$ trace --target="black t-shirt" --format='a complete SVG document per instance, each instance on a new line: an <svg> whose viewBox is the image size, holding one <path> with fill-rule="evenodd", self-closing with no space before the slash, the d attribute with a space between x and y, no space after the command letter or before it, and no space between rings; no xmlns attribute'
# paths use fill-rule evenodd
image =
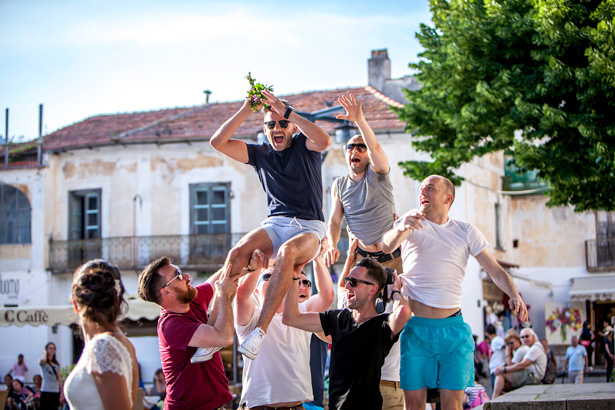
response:
<svg viewBox="0 0 615 410"><path fill-rule="evenodd" d="M258 144L247 144L249 160L248 164L253 166L257 172L262 185L267 195L269 211L269 216L283 216L308 220L317 220L324 221L324 216L322 211L323 197L321 163L321 156L320 152L309 150L306 145L307 137L302 133L294 136L291 145L283 151L275 151L269 143Z"/></svg>
<svg viewBox="0 0 615 410"><path fill-rule="evenodd" d="M391 339L392 332L388 322L389 314L380 314L359 325L354 321L351 310L345 309L341 310L331 310L320 314L320 319L325 335L332 334L332 343L330 363L329 406L330 410L345 409L382 409L382 399L379 386L381 377L381 369L386 357L394 343L398 340L399 334Z"/></svg>

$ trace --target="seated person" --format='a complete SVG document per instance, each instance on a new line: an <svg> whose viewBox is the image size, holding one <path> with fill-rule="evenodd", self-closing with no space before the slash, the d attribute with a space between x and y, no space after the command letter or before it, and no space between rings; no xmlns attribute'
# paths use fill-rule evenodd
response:
<svg viewBox="0 0 615 410"><path fill-rule="evenodd" d="M522 361L525 354L529 349L529 347L521 342L521 337L514 331L507 334L505 339L506 347L505 356L506 354L506 365L509 366L518 363Z"/></svg>
<svg viewBox="0 0 615 410"><path fill-rule="evenodd" d="M479 383L479 375L475 373L474 385L465 389L463 397L463 409L472 409L490 400L489 399L484 386Z"/></svg>
<svg viewBox="0 0 615 410"><path fill-rule="evenodd" d="M521 338L523 343L530 348L525 354L521 362L509 366L507 365L497 367L494 372L496 377L494 387L493 398L497 398L502 392L507 384L510 384L512 390L525 385L534 384L540 384L545 374L547 363L546 353L535 332L529 328L524 328L521 332Z"/></svg>
<svg viewBox="0 0 615 410"><path fill-rule="evenodd" d="M164 408L164 400L166 396L166 383L163 371L160 367L156 371L154 375L153 385L151 388L147 388L146 392L148 396L159 396L160 398L156 405L150 407L150 410L156 410Z"/></svg>
<svg viewBox="0 0 615 410"><path fill-rule="evenodd" d="M22 381L15 378L12 382L12 388L9 393L7 400L7 406L9 410L25 410L28 402L32 401L34 394L30 389L25 387Z"/></svg>

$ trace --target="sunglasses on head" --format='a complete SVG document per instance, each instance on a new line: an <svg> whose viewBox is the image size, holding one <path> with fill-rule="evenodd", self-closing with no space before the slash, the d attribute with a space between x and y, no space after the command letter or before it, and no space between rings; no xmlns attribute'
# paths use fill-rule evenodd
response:
<svg viewBox="0 0 615 410"><path fill-rule="evenodd" d="M312 283L311 281L307 279L304 279L300 281L300 284L307 288L311 288L312 287ZM271 274L269 273L261 276L261 280L265 281L269 281L270 277L271 279Z"/></svg>
<svg viewBox="0 0 615 410"><path fill-rule="evenodd" d="M347 151L352 152L354 149L355 147L361 153L362 153L366 152L367 148L367 147L365 144L361 143L354 144L350 143L351 144L347 144L345 148L346 148Z"/></svg>
<svg viewBox="0 0 615 410"><path fill-rule="evenodd" d="M361 283L369 285L374 285L373 283L362 280L355 278L348 277L344 277L344 283L346 284L350 284L351 287L356 287L358 283Z"/></svg>
<svg viewBox="0 0 615 410"><path fill-rule="evenodd" d="M178 268L175 276L160 289L162 289L168 286L174 280L178 278L179 278L180 281L183 280L183 275L181 271L182 270Z"/></svg>
<svg viewBox="0 0 615 410"><path fill-rule="evenodd" d="M291 121L285 120L282 120L278 121L268 121L263 123L267 126L267 128L271 130L275 128L276 123L279 124L280 128L285 129L287 128L290 122Z"/></svg>

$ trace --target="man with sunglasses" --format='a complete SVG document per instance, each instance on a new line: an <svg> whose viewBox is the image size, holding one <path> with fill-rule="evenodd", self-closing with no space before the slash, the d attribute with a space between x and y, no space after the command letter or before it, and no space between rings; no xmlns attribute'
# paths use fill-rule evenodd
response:
<svg viewBox="0 0 615 410"><path fill-rule="evenodd" d="M158 304L162 308L157 328L162 365L166 383L165 409L201 409L206 410L223 409L225 404L232 399L219 350L223 346L227 346L233 344L233 317L231 303L236 292L238 277L230 277L230 265L221 269L206 282L195 287L190 285L190 275L184 273L165 256L148 265L139 275L138 286L138 295L144 300ZM195 363L192 359L198 349L211 360ZM210 303L215 303L209 318L207 311Z"/></svg>
<svg viewBox="0 0 615 410"><path fill-rule="evenodd" d="M348 293L348 304L346 309L329 310L323 313L304 312L299 309L297 298L297 284L292 285L286 297L283 316L283 323L306 331L318 333L323 332L332 344L330 362L329 409L382 409L383 403L380 391L381 369L386 356L399 337L399 333L411 315L410 307L401 294L401 281L396 274L392 294L394 302L393 312L380 314L376 310L376 301L386 285L386 275L382 266L372 259L367 258L360 261L344 279L346 292ZM294 277L299 277L296 271Z"/></svg>
<svg viewBox="0 0 615 410"><path fill-rule="evenodd" d="M318 254L320 242L326 235L326 226L322 209L322 195L321 154L331 143L331 137L318 126L297 114L287 102L276 97L270 92L262 90L268 107L263 109L264 121L263 130L269 142L258 145L231 138L243 122L251 116L252 111L247 99L239 110L216 131L210 142L213 148L239 162L253 166L268 197L269 216L260 227L247 234L229 253L227 260L233 267L230 275L239 275L243 267L247 266L255 249L260 249L266 257L278 260L268 287L268 292L255 328L238 349L246 357L254 359L262 342L270 322L283 300L292 280L292 273L295 266L306 263Z"/></svg>
<svg viewBox="0 0 615 410"><path fill-rule="evenodd" d="M310 366L310 351L311 333L287 326L282 323L283 304L280 304L269 326L267 334L255 359L245 359L243 371L243 384L241 402L245 409L264 409L268 408L303 409L302 404L313 400ZM273 268L264 269L266 260L260 251L256 250L249 264L254 268L259 268L241 278L235 302L235 327L239 343L243 342L255 327L272 277ZM314 276L319 293L312 295L312 283L302 271L298 280L297 299L301 311L316 312L323 312L329 309L334 299L334 290L330 274L320 255L314 261Z"/></svg>
<svg viewBox="0 0 615 410"><path fill-rule="evenodd" d="M386 267L402 272L401 253L398 249L391 253L383 253L382 248L382 236L392 228L395 218L395 208L392 185L389 177L390 169L387 156L378 141L375 134L363 115L361 101L357 102L354 96L349 97L343 96L338 100L346 111L346 115L338 115L337 118L356 122L361 134L351 138L345 147L345 157L349 170L348 174L336 179L332 186L332 206L329 218L327 234L329 241L329 247L324 258L329 267L338 260L340 253L337 247L343 218L346 218L348 232L351 239L358 239L356 262L365 257L374 259Z"/></svg>
<svg viewBox="0 0 615 410"><path fill-rule="evenodd" d="M540 384L544 376L547 365L547 357L543 347L539 339L533 329L529 328L524 328L520 333L520 337L524 345L530 347L524 355L521 361L512 365L507 365L501 366L495 369L496 378L493 393L493 398L500 396L505 387L512 389L516 389L525 385Z"/></svg>
<svg viewBox="0 0 615 410"><path fill-rule="evenodd" d="M424 179L419 189L420 209L409 211L396 221L392 230L386 233L383 239L383 252L390 252L401 246L403 265L402 279L404 296L408 297L415 317L405 326L401 339L401 365L400 378L407 409L425 409L427 388L440 388L442 409L457 409L462 407L463 394L465 389L474 385L474 343L470 326L464 322L460 307L463 281L466 267L470 254L477 260L500 289L509 296L509 308L517 312L520 323L528 320L527 309L521 298L511 277L499 264L488 248L489 244L475 226L466 222L449 218L449 212L455 197L455 188L450 180L437 174Z"/></svg>

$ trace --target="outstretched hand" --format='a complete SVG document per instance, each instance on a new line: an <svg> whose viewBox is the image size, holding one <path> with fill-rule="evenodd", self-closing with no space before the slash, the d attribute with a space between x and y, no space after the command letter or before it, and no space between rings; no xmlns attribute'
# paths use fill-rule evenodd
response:
<svg viewBox="0 0 615 410"><path fill-rule="evenodd" d="M258 249L255 249L247 266L251 270L257 270L267 268L269 263L267 256L263 252Z"/></svg>
<svg viewBox="0 0 615 410"><path fill-rule="evenodd" d="M426 220L425 214L419 210L415 209L410 211L403 215L400 219L395 225L396 229L402 232L408 229L413 230L419 229L423 227L422 221Z"/></svg>
<svg viewBox="0 0 615 410"><path fill-rule="evenodd" d="M339 103L343 106L346 111L346 114L341 114L336 117L338 119L342 119L354 122L360 121L364 118L362 110L362 101L357 102L354 96L351 93L350 98L343 95L342 97L338 99Z"/></svg>

